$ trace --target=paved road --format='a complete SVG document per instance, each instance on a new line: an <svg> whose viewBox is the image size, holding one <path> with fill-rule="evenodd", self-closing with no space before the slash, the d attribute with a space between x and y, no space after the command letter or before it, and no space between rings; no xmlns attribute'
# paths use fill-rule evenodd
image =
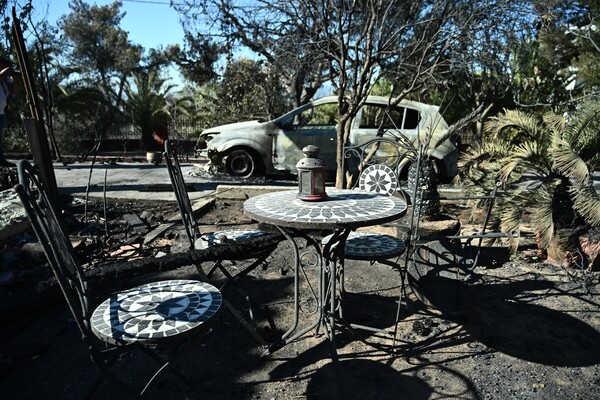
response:
<svg viewBox="0 0 600 400"><path fill-rule="evenodd" d="M116 198L160 200L175 201L166 165L156 165L140 162L120 162L115 164L103 163L97 163L92 167L91 162L84 162L66 165L55 163L54 168L57 184L61 194L70 194L80 196L85 196L88 183L90 187L89 196L103 196L105 186L107 198ZM234 187L242 186L250 189L265 186L274 186L278 187L295 186L295 182L258 179L239 181L224 175L210 175L202 171L202 164L182 163L181 168L186 184L194 187L195 191L188 191L191 201L211 195L219 188L223 190L230 190Z"/></svg>
<svg viewBox="0 0 600 400"><path fill-rule="evenodd" d="M163 200L175 201L165 163L157 166L142 162L120 162L115 164L103 163L96 163L90 176L91 162L86 162L65 165L55 162L54 167L57 183L61 193L85 196L88 179L90 184L89 196L102 196L106 180L106 193L108 198L119 198ZM190 163L181 163L182 171L187 185L193 185L194 191L189 191L190 198L193 200L213 194L219 187L221 190L238 191L240 186L249 189L263 187L295 187L295 180L251 179L239 181L225 175L213 175L203 172L202 164ZM600 192L600 172L595 172L594 177L594 183L596 190ZM443 185L442 190L455 193L459 189L450 185ZM524 185L531 184L532 178L526 178ZM239 192L242 197L247 194Z"/></svg>

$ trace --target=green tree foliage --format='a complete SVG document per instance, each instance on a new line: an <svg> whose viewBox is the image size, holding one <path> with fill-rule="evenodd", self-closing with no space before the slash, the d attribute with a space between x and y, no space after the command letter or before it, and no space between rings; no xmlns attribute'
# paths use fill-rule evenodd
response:
<svg viewBox="0 0 600 400"><path fill-rule="evenodd" d="M115 125L122 125L126 124L122 114L114 105L109 102L103 91L96 87L83 87L67 83L63 85L56 84L52 89L52 101L53 111L52 122L55 128L54 132L62 154L87 154L102 138L107 128L106 121L109 115Z"/></svg>
<svg viewBox="0 0 600 400"><path fill-rule="evenodd" d="M228 64L222 77L216 87L217 104L228 116L229 122L233 122L251 119L257 119L268 120L280 115L288 109L289 105L286 98L282 96L283 90L280 80L280 76L262 62L243 58Z"/></svg>
<svg viewBox="0 0 600 400"><path fill-rule="evenodd" d="M185 37L186 46L182 49L177 46L177 51L174 56L175 63L179 66L183 76L188 80L193 83L200 86L218 77L215 70L215 65L219 59L223 51L219 46L206 39L194 39L192 35L186 32Z"/></svg>
<svg viewBox="0 0 600 400"><path fill-rule="evenodd" d="M399 99L410 96L417 97L431 82L447 80L464 60L457 56L461 51L476 49L475 40L482 42L483 32L495 24L489 17L499 15L510 2L502 0L480 2L445 0L391 2L380 0L368 0L359 2L306 0L294 1L263 1L248 3L240 3L223 0L212 0L202 3L187 1L179 8L186 13L185 28L200 40L220 40L232 53L238 43L260 55L267 62L283 73L290 94L297 104L307 101L325 81L339 94L338 115L338 166L342 165L341 150L348 137L350 125L360 106L377 80L386 77L394 83L394 95ZM343 175L338 175L337 184L342 185ZM479 48L485 48L485 43L480 43ZM338 167L338 173L343 174L343 169Z"/></svg>
<svg viewBox="0 0 600 400"><path fill-rule="evenodd" d="M531 21L535 12L530 1L499 2L495 4L496 9L488 15L475 21L476 27L470 30L471 40L463 41L451 52L445 53L449 60L443 67L444 71L440 74L444 79L433 79L426 83L428 89L421 100L440 105L446 119L451 124L464 117L465 112L471 112L481 107L479 122L470 125L468 132L463 133L463 143L481 142L483 122L488 116L497 114L504 108L514 108L511 60L514 55L514 49L521 43L528 41L532 36L533 25Z"/></svg>
<svg viewBox="0 0 600 400"><path fill-rule="evenodd" d="M597 17L600 7L596 1L545 0L531 2L534 6L531 24L533 28L531 36L517 44L510 68L514 71L514 92L516 104L522 107L551 107L556 113L567 104L574 104L583 97L598 92L599 79L597 71L600 60L600 36Z"/></svg>
<svg viewBox="0 0 600 400"><path fill-rule="evenodd" d="M253 60L245 58L241 58L228 63L220 79L212 81L193 90L193 97L196 105L195 120L199 125L206 127L254 119L263 120L268 120L278 116L289 110L289 99L282 94L285 93L279 74L263 62Z"/></svg>
<svg viewBox="0 0 600 400"><path fill-rule="evenodd" d="M600 2L593 0L584 1L569 1L559 2L553 14L557 20L545 31L547 36L553 37L557 48L567 48L561 53L561 58L565 59L566 68L572 67L576 74L571 74L567 77L572 80L576 78L579 82L572 82L577 95L582 92L597 92L600 88L600 34L598 30L600 11Z"/></svg>
<svg viewBox="0 0 600 400"><path fill-rule="evenodd" d="M89 5L82 0L71 0L69 4L71 12L62 18L59 23L66 41L65 61L70 66L81 86L99 86L113 104L119 105L123 88L127 79L141 60L142 50L141 46L132 44L128 37L127 32L119 27L121 20L124 15L120 10L122 3L116 1L110 5L103 6Z"/></svg>
<svg viewBox="0 0 600 400"><path fill-rule="evenodd" d="M0 16L1 20L0 27L0 55L6 56L11 54L12 40L12 11L14 7L17 18L21 20L28 20L33 11L33 7L32 0L25 0L17 3L17 2L6 0L0 0Z"/></svg>

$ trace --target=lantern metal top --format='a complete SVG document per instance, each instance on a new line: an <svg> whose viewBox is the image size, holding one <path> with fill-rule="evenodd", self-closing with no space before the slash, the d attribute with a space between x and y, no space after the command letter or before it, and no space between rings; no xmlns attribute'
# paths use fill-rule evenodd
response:
<svg viewBox="0 0 600 400"><path fill-rule="evenodd" d="M305 157L299 160L296 166L298 168L310 169L317 168L325 168L326 166L325 162L319 158L320 148L314 145L306 145L302 150L305 156Z"/></svg>
<svg viewBox="0 0 600 400"><path fill-rule="evenodd" d="M318 157L320 152L320 148L317 146L311 144L304 147L302 150L306 157L314 158Z"/></svg>

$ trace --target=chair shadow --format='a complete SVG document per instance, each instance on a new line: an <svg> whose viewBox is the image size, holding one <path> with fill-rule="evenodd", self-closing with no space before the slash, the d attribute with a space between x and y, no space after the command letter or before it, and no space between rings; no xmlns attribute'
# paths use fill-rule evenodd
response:
<svg viewBox="0 0 600 400"><path fill-rule="evenodd" d="M530 280L512 281L496 284L468 284L459 273L455 276L447 272L452 270L452 264L439 262L443 255L434 248L431 258L425 257L419 259L419 274L409 274L409 280L426 302L441 312L443 317L461 325L472 338L499 352L521 359L545 365L576 367L590 366L600 362L600 333L589 325L567 314L539 305L527 302L523 295L534 291L554 289L554 285L549 281ZM440 264L447 275L441 277Z"/></svg>

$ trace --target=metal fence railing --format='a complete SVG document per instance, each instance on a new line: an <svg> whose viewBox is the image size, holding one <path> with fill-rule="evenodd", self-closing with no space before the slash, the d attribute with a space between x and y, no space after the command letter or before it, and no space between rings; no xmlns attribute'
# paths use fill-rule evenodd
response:
<svg viewBox="0 0 600 400"><path fill-rule="evenodd" d="M168 124L169 132L169 136L181 140L197 140L200 133L204 128L201 124L186 116L178 116L174 119L171 119ZM127 140L134 140L140 138L140 134L134 125L130 124L126 125L116 125L111 128L106 135L106 139Z"/></svg>

